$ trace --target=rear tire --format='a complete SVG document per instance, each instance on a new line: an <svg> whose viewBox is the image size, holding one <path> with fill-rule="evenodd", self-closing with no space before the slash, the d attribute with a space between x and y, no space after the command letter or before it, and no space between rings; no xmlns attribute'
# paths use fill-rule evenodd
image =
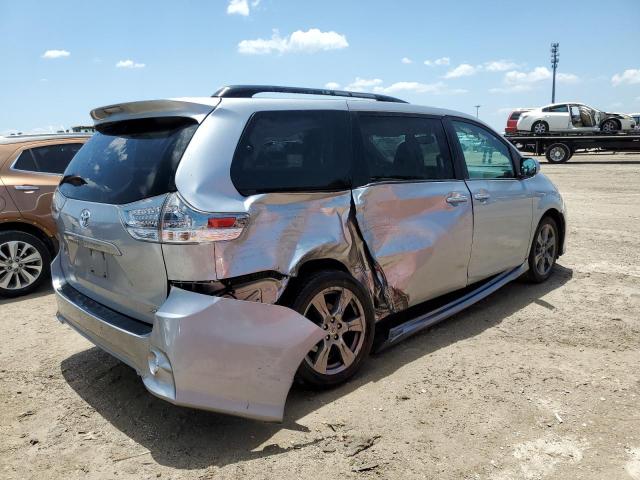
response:
<svg viewBox="0 0 640 480"><path fill-rule="evenodd" d="M326 331L326 336L312 349L299 366L296 376L297 381L307 386L320 389L329 388L344 382L354 375L368 356L371 350L374 338L375 321L373 305L369 294L356 280L346 273L339 271L320 271L307 278L298 290L293 292L290 307Z"/></svg>
<svg viewBox="0 0 640 480"><path fill-rule="evenodd" d="M570 148L566 145L561 143L555 143L546 148L545 155L549 163L564 163L569 160L572 155Z"/></svg>
<svg viewBox="0 0 640 480"><path fill-rule="evenodd" d="M549 132L549 126L546 122L542 121L537 121L533 123L531 130L533 134L539 135L543 135Z"/></svg>
<svg viewBox="0 0 640 480"><path fill-rule="evenodd" d="M530 282L539 283L546 281L552 274L559 251L559 236L557 224L551 217L544 217L540 222L534 235L528 259L529 269L527 273L527 278Z"/></svg>
<svg viewBox="0 0 640 480"><path fill-rule="evenodd" d="M50 268L51 258L48 248L39 238L31 234L18 231L0 232L0 297L7 297L11 298L25 295L34 291L50 276Z"/></svg>

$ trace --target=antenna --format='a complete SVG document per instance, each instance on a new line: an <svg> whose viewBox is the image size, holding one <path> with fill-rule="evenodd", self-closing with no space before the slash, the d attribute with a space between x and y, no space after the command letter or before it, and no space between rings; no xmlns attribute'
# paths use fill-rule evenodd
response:
<svg viewBox="0 0 640 480"><path fill-rule="evenodd" d="M555 103L556 77L556 72L559 61L559 43L552 43L550 51L551 51L551 64L553 72L552 89L552 96L551 103Z"/></svg>
<svg viewBox="0 0 640 480"><path fill-rule="evenodd" d="M476 108L476 118L479 118L479 107L480 109L481 105L474 105L474 108Z"/></svg>

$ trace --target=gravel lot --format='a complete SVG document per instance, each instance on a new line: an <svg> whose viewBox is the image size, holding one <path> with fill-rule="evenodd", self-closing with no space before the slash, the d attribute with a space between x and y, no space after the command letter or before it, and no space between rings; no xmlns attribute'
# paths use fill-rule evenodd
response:
<svg viewBox="0 0 640 480"><path fill-rule="evenodd" d="M569 206L568 248L550 282L534 286L515 282L463 313L371 359L356 380L331 392L317 393L296 389L290 395L284 424L268 424L175 407L148 394L132 370L96 348L54 318L55 304L50 288L25 298L0 302L0 478L121 478L279 478L315 479L319 478L548 479L640 479L640 155L581 155L564 165L541 165L560 188Z"/></svg>

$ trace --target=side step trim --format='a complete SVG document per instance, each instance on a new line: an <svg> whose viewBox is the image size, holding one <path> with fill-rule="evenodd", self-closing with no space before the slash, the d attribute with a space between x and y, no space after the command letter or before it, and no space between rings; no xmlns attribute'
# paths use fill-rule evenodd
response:
<svg viewBox="0 0 640 480"><path fill-rule="evenodd" d="M506 284L516 279L528 270L528 262L526 262L512 270L502 273L476 289L449 303L432 311L408 321L389 330L389 334L387 340L379 347L378 351L381 351L405 339L410 336L431 326L465 309L490 295Z"/></svg>

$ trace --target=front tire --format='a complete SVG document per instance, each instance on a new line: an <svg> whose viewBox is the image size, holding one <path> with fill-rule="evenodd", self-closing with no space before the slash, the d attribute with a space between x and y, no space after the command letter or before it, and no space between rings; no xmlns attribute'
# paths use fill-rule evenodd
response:
<svg viewBox="0 0 640 480"><path fill-rule="evenodd" d="M540 283L546 281L552 274L559 251L559 236L557 224L551 217L544 217L540 222L536 230L531 247L528 260L529 268L527 275L528 279L534 283Z"/></svg>
<svg viewBox="0 0 640 480"><path fill-rule="evenodd" d="M620 130L620 128L618 124L615 120L611 119L607 120L601 124L601 132L609 134L616 133Z"/></svg>
<svg viewBox="0 0 640 480"><path fill-rule="evenodd" d="M28 294L38 288L49 275L51 259L50 254L45 244L35 236L24 232L16 231L0 232L0 296L12 298Z"/></svg>
<svg viewBox="0 0 640 480"><path fill-rule="evenodd" d="M549 126L546 122L542 121L536 121L532 126L532 130L531 128L532 133L537 135L541 135L545 134L549 132Z"/></svg>
<svg viewBox="0 0 640 480"><path fill-rule="evenodd" d="M373 345L375 324L373 305L369 293L348 274L338 271L321 271L306 279L304 286L294 293L291 308L304 316L325 330L326 335L307 355L297 371L296 378L300 383L317 388L328 388L343 383L355 374L369 354Z"/></svg>

